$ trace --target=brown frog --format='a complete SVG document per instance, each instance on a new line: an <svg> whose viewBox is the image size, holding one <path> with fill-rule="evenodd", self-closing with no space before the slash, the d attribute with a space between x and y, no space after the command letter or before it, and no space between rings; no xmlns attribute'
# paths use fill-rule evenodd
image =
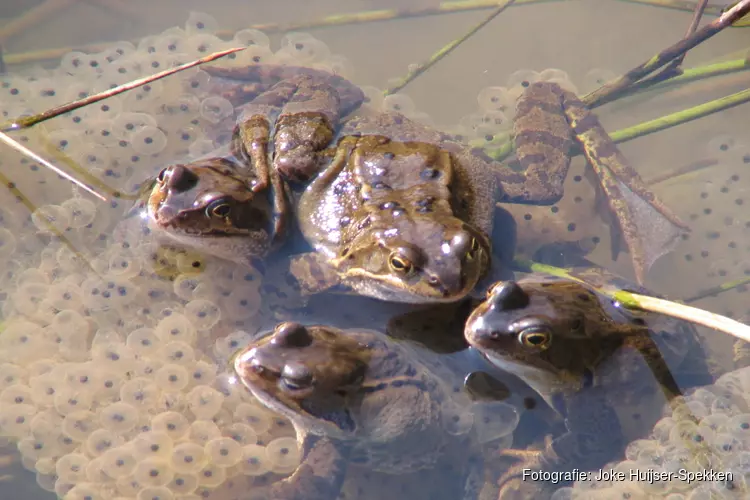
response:
<svg viewBox="0 0 750 500"><path fill-rule="evenodd" d="M519 99L514 131L521 172L510 169L440 132L418 124L395 112L341 121L364 100L361 91L341 77L305 68L253 66L233 69L206 68L207 73L221 80L217 87L239 107L232 139L232 154L247 163L258 175L251 192L278 191L281 180L311 181L295 202L297 223L313 252L295 257L290 269L305 293L314 293L335 287L383 300L414 303L453 302L465 297L490 270L490 236L496 203L554 204L561 196L576 135L589 160L598 164L600 190L605 193L619 230L631 251L639 281L650 263L686 227L655 198L619 152L594 117L573 94L548 81L531 84ZM658 229L657 243L645 247L638 233L645 227Z"/></svg>
<svg viewBox="0 0 750 500"><path fill-rule="evenodd" d="M252 192L259 179L251 166L239 160L229 151L221 156L212 156L186 164L176 164L163 169L154 180L147 201L136 206L136 211L140 211L145 204L145 215L149 228L169 242L192 248L199 248L212 255L225 259L251 263L255 260L266 256L284 241L288 226L289 195L284 184L277 182L275 188Z"/></svg>
<svg viewBox="0 0 750 500"><path fill-rule="evenodd" d="M499 479L499 498L543 498L553 493L548 489L562 485L524 480L524 469L552 471L590 470L600 467L623 452L626 444L631 440L643 437L660 417L664 400L675 404L681 389L714 382L695 331L688 323L657 315L643 315L629 312L590 286L557 278L546 279L533 276L518 282L500 282L489 289L486 300L472 313L466 324L465 335L468 342L500 369L515 374L541 395L565 420L567 431L554 439L548 438L543 450L508 450L502 455L515 463Z"/></svg>
<svg viewBox="0 0 750 500"><path fill-rule="evenodd" d="M467 454L470 437L468 431L447 432L452 425L445 408L455 408L449 388L405 347L376 332L338 329L326 326L307 326L286 322L278 325L272 334L252 344L235 355L233 366L239 378L261 403L290 419L294 424L303 456L301 464L291 477L272 486L270 497L276 499L335 499L349 464L356 464L377 472L403 474L430 469L440 470L440 464L451 463L459 480L452 498L471 498L478 489L479 467Z"/></svg>

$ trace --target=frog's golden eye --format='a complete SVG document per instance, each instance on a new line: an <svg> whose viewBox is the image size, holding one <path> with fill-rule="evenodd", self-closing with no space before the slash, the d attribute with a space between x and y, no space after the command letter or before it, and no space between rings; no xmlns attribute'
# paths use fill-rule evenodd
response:
<svg viewBox="0 0 750 500"><path fill-rule="evenodd" d="M165 182L169 168L169 167L162 169L159 173L156 178L157 183L162 184Z"/></svg>
<svg viewBox="0 0 750 500"><path fill-rule="evenodd" d="M535 326L522 330L518 335L518 339L523 347L540 351L544 351L550 347L552 340L552 333L548 328L540 326Z"/></svg>
<svg viewBox="0 0 750 500"><path fill-rule="evenodd" d="M472 238L471 243L471 248L470 252L473 254L479 251L480 247L480 246L479 242L477 238Z"/></svg>
<svg viewBox="0 0 750 500"><path fill-rule="evenodd" d="M221 200L218 200L207 206L206 211L207 215L222 219L226 218L230 215L231 211L231 205L225 201Z"/></svg>
<svg viewBox="0 0 750 500"><path fill-rule="evenodd" d="M486 294L486 298L488 299L496 292L499 287L503 285L503 284L502 280L493 284L487 289Z"/></svg>
<svg viewBox="0 0 750 500"><path fill-rule="evenodd" d="M395 253L389 257L389 265L392 270L400 274L409 275L413 273L414 269L414 265L410 260L403 256L399 254Z"/></svg>

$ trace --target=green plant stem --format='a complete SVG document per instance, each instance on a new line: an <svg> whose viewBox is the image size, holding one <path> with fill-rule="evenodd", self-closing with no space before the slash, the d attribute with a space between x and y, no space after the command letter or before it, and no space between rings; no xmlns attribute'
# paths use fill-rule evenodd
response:
<svg viewBox="0 0 750 500"><path fill-rule="evenodd" d="M273 33L300 30L310 30L338 26L362 24L420 17L449 14L479 10L486 10L496 8L498 4L497 0L442 1L438 6L419 9L388 9L367 11L326 16L318 19L297 23L266 23L247 26L247 28L257 29L269 33ZM109 45L99 43L78 47L66 47L14 54L7 54L5 60L7 65L20 65L59 59L68 52L75 50L90 52L105 50ZM516 0L514 5L528 5L542 3L559 2L564 0ZM234 31L228 30L220 30L217 35L224 38L230 38L234 36Z"/></svg>
<svg viewBox="0 0 750 500"><path fill-rule="evenodd" d="M666 81L660 82L647 89L637 89L633 92L624 94L628 95L665 88L670 86L688 83L699 80L733 73L750 69L750 59L744 58L714 63L694 68L687 69L683 69L681 74Z"/></svg>
<svg viewBox="0 0 750 500"><path fill-rule="evenodd" d="M713 313L697 308L676 302L626 291L622 290L609 290L605 288L598 288L599 292L604 294L628 309L646 311L670 316L723 332L746 341L750 341L750 326L741 323L724 316ZM537 272L551 275L589 285L584 281L573 276L565 269L525 260L518 260L513 263L519 270L529 272Z"/></svg>
<svg viewBox="0 0 750 500"><path fill-rule="evenodd" d="M84 255L79 252L73 244L62 231L46 219L43 218L39 221L44 225L46 229L62 242L78 257L88 266L90 270L94 271L89 262ZM27 197L23 193L11 180L0 172L0 183L9 190L14 197L29 210L32 214L39 208Z"/></svg>
<svg viewBox="0 0 750 500"><path fill-rule="evenodd" d="M627 141L682 124L686 123L705 116L721 111L725 110L750 101L750 88L728 96L710 101L706 103L642 123L638 125L615 132L612 136L613 140L618 143Z"/></svg>
<svg viewBox="0 0 750 500"><path fill-rule="evenodd" d="M726 282L714 287L707 288L699 291L695 294L688 298L684 299L684 303L690 303L731 290L746 285L750 284L750 277L746 277L735 280Z"/></svg>
<svg viewBox="0 0 750 500"><path fill-rule="evenodd" d="M59 176L68 180L103 201L107 201L107 199L90 186L80 181L71 175L32 151L0 130L0 142L49 169L54 172Z"/></svg>
<svg viewBox="0 0 750 500"><path fill-rule="evenodd" d="M460 45L488 24L501 13L514 4L516 0L503 0L492 13L462 36L452 41L437 51L426 61L409 70L408 74L398 82L383 92L387 96L398 92L411 82L453 51Z"/></svg>

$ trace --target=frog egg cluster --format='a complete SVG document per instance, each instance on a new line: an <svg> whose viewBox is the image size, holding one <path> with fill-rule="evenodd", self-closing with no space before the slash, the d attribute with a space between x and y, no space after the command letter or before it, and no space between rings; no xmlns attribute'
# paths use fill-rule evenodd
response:
<svg viewBox="0 0 750 500"><path fill-rule="evenodd" d="M216 144L202 132L234 112L228 102L208 93L209 75L193 70L58 118L13 137L32 149L67 166L75 164L111 201L103 204L74 188L44 168L4 148L0 168L10 178L0 198L0 435L17 449L26 468L36 473L40 487L69 499L122 498L247 498L248 492L263 497L263 486L292 472L300 460L292 425L264 409L225 373L229 356L248 342L259 326L261 276L256 270L209 259L190 252L161 247L135 217L120 222L132 202L112 195L114 191L129 193L162 166L212 151ZM241 65L275 61L266 35L256 30L242 30L230 41L215 38L216 23L208 16L194 12L186 24L133 44L120 42L97 54L69 53L55 70L37 69L0 78L0 114L10 118L53 106L239 43L250 46L251 60L226 58L224 64ZM309 35L291 33L284 42L278 60L344 72L348 65Z"/></svg>
<svg viewBox="0 0 750 500"><path fill-rule="evenodd" d="M209 92L211 84L209 75L198 69L193 69L72 112L14 137L32 149L62 163L75 163L113 189L130 190L151 171L177 158L194 157L216 149L215 136L205 133L220 123L231 123L235 111L229 101ZM77 51L66 54L55 69L32 68L21 73L0 76L0 116L11 118L36 112L158 72L226 48L244 46L248 48L211 64L220 66L241 67L256 64L285 64L315 67L350 77L352 72L348 61L330 51L324 43L305 33L288 33L279 48L272 51L268 37L258 30L247 29L237 32L231 41L217 37L217 21L207 14L192 12L184 26L170 28L157 35L145 37L137 43L119 42L98 53L89 54ZM7 171L31 173L13 181L24 194L46 202L60 198L59 179L42 167L15 153L3 154L2 164Z"/></svg>
<svg viewBox="0 0 750 500"><path fill-rule="evenodd" d="M69 270L70 250L62 245L53 252L57 266L41 257L41 266L24 268L3 283L3 330L0 340L0 436L16 444L25 467L36 472L39 486L67 499L128 497L142 499L196 495L203 498L233 498L231 488L251 488L288 475L300 463L295 434L290 423L266 410L225 371L229 357L253 338L249 332L235 329L238 324L253 323L259 302L250 305L260 283L258 273L174 251L158 258L138 247L138 239L124 229L115 229L116 236L105 252L89 262L92 269ZM238 289L244 294L245 312L235 303ZM117 243L124 231L133 247Z"/></svg>
<svg viewBox="0 0 750 500"><path fill-rule="evenodd" d="M692 228L690 235L685 235L674 251L670 275L679 275L683 272L690 272L690 284L700 283L700 289L705 290L735 280L746 279L750 274L750 268L747 264L750 250L750 219L743 207L750 202L750 197L747 185L747 167L750 163L750 135L720 134L705 140L704 155L699 160L706 160L707 168L698 169L686 175L663 180L657 187L664 202L675 208L676 213ZM747 303L746 287L740 286L719 295L707 297L693 304L741 320L746 319L750 313ZM677 279L667 284L678 290L684 290L685 283ZM697 290L690 295L699 295Z"/></svg>
<svg viewBox="0 0 750 500"><path fill-rule="evenodd" d="M656 423L648 438L634 441L628 445L623 461L609 464L603 468L624 472L630 480L630 470L666 472L714 470L712 471L732 473L732 480L686 482L678 480L666 481L633 480L604 482L588 481L575 483L572 487L563 488L555 493L553 500L585 500L622 498L641 499L694 500L708 498L746 498L750 490L749 476L750 458L750 401L747 396L750 385L750 368L742 368L724 375L713 385L695 389L675 406L674 410L667 408L664 417Z"/></svg>

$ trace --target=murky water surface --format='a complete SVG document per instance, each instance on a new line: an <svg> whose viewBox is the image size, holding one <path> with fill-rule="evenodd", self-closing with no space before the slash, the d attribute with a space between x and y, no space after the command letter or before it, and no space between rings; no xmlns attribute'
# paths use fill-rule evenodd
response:
<svg viewBox="0 0 750 500"><path fill-rule="evenodd" d="M263 275L257 270L188 251L162 247L135 216L123 221L139 185L167 165L184 162L220 147L211 131L234 111L227 101L206 92L209 77L196 69L56 119L13 136L66 169L84 168L110 200L105 204L3 146L0 155L0 175L7 188L0 191L0 431L7 442L0 497L27 500L39 498L206 499L265 498L267 484L287 477L300 462L290 422L265 408L233 379L227 368L231 355L277 322L263 313ZM0 78L0 110L4 118L35 112L217 50L253 40L256 45L225 64L286 63L334 71L362 86L369 98L368 111L393 110L481 145L508 131L513 112L498 106L523 81L550 77L581 96L683 37L691 13L613 0L573 0L519 5L510 9L395 96L383 99L382 90L485 17L487 9L386 21L266 32L247 30L252 25L302 23L332 15L395 7L421 9L437 5L430 0L284 1L50 1L3 1L0 35L8 72ZM680 300L703 295L702 291L749 276L750 219L747 215L750 151L745 105L623 144L621 149L660 198L691 226L692 232L650 270L647 287ZM323 295L314 299L304 312L285 319L371 329L426 341L408 349L455 393L443 409L454 435L477 432L496 449L523 446L561 428L559 418L535 392L515 378L497 371L460 341L465 309L439 308L416 313L408 306ZM687 435L708 443L710 468L733 471L735 482L603 483L577 485L575 498L703 498L710 493L739 498L746 494L750 374L740 369L713 386L694 392L680 412L665 418L617 457L616 470L692 467L681 444ZM587 249L591 261L632 278L628 254L613 260L608 229L577 157L566 182L564 198L553 207L514 207L517 229L532 245L537 231L568 227L564 242ZM748 88L749 74L739 73L632 97L596 110L606 128L613 131ZM350 468L339 498L384 498L384 487L393 498L457 498L435 478L451 477L445 469L388 477L356 463ZM746 28L726 31L689 53L686 66L745 58ZM695 305L742 320L749 312L745 286L691 302ZM732 370L731 341L726 336L700 331L723 373ZM460 388L470 372L491 372L490 402ZM666 175L693 166L688 175ZM33 8L36 19L23 26ZM458 448L453 454L480 453ZM553 498L570 498L565 489Z"/></svg>

